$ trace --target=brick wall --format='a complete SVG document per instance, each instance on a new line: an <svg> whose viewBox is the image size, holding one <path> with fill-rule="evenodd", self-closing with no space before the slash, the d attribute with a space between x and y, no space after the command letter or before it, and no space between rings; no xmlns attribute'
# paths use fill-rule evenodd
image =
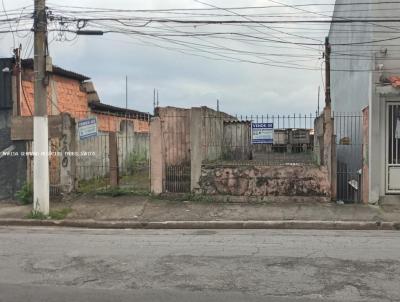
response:
<svg viewBox="0 0 400 302"><path fill-rule="evenodd" d="M126 118L113 115L92 113L91 113L88 104L88 100L87 93L81 89L81 83L77 80L59 76L57 75L52 75L52 81L48 87L48 114L53 116L62 112L68 113L77 120L89 117L90 116L97 116L98 120L98 125L99 131L108 132L118 132L120 127L120 122ZM33 75L33 70L24 70L22 85L23 89L21 105L21 112L22 116L30 116L34 111L34 98ZM134 132L149 132L149 125L147 121L132 119L134 126Z"/></svg>

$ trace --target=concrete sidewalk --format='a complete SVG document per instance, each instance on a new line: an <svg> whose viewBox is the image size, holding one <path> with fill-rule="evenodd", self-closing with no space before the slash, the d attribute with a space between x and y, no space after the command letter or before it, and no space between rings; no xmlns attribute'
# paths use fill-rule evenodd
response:
<svg viewBox="0 0 400 302"><path fill-rule="evenodd" d="M114 226L118 222L125 224L129 223L133 226L138 226L150 223L156 223L160 225L167 221L184 226L191 222L218 222L222 226L222 222L229 222L232 226L250 222L256 223L265 222L278 222L282 224L295 221L306 222L310 225L314 222L329 222L366 223L370 225L379 225L384 222L396 223L400 221L400 207L394 205L382 207L363 205L338 205L334 203L267 203L263 204L225 203L163 200L142 196L103 197L99 196L83 196L75 200L62 202L54 202L50 205L52 210L69 209L69 214L62 220L74 221L83 223L83 221L99 222L105 226L104 222L113 222ZM26 218L31 210L31 206L21 206L14 202L0 202L0 219L4 221L10 220L17 221Z"/></svg>

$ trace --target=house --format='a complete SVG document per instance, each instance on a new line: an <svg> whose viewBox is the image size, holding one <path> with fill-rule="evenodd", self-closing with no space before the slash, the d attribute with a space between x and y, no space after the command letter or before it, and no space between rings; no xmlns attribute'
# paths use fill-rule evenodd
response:
<svg viewBox="0 0 400 302"><path fill-rule="evenodd" d="M329 35L329 41L331 48L331 88L332 108L333 112L341 112L341 119L335 117L337 144L338 171L342 166L344 172L354 175L359 174L359 178L355 176L347 178L344 184L352 190L358 191L363 202L368 203L384 202L390 199L400 203L400 91L398 83L400 72L400 64L398 48L398 22L379 22L397 17L394 12L400 10L400 3L385 3L375 0L368 0L361 3L349 3L345 0L337 0L334 7L333 20L360 19L365 22L331 23ZM373 18L376 22L367 22Z"/></svg>
<svg viewBox="0 0 400 302"><path fill-rule="evenodd" d="M95 116L98 121L98 130L105 132L117 132L124 128L125 121L128 119L130 125L134 132L149 132L149 126L148 122L150 115L147 113L113 106L102 103L89 77L54 66L53 71L50 75L48 89L48 115L57 115L61 113L67 113L77 120ZM33 77L33 59L22 60L21 91L22 89L20 107L21 116L28 116L32 115L34 104Z"/></svg>
<svg viewBox="0 0 400 302"><path fill-rule="evenodd" d="M118 107L102 103L89 77L53 65L47 77L47 104L49 119L50 148L52 152L58 152L83 150L95 152L96 156L92 158L72 158L68 159L57 156L50 156L50 180L51 188L62 188L69 193L75 186L76 180L83 177L105 176L109 171L108 150L108 133L116 133L118 140L118 151L121 155L121 167L129 158L130 154L140 147L141 152L148 153L149 120L151 116L147 113ZM32 59L22 60L20 69L14 58L1 58L0 63L0 200L11 197L26 183L32 181L32 157L20 155L31 151L33 135L32 124L32 116L34 112L34 72ZM98 139L81 142L75 133L78 120L95 117L97 121ZM88 171L86 165L97 165ZM79 169L79 165L85 165L85 169Z"/></svg>

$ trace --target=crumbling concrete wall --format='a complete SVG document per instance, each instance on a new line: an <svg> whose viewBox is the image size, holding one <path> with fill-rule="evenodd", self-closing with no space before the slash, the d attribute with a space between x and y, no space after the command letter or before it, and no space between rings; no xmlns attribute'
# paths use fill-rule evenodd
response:
<svg viewBox="0 0 400 302"><path fill-rule="evenodd" d="M224 123L222 159L225 160L248 160L252 159L251 133L251 122L228 121Z"/></svg>
<svg viewBox="0 0 400 302"><path fill-rule="evenodd" d="M327 167L321 166L225 166L203 165L200 181L200 188L197 192L202 194L219 195L248 196L330 196L330 184Z"/></svg>
<svg viewBox="0 0 400 302"><path fill-rule="evenodd" d="M181 108L169 107L157 108L156 113L160 120L161 124L161 138L163 141L163 153L166 166L167 165L178 165L191 162L190 161L190 110Z"/></svg>

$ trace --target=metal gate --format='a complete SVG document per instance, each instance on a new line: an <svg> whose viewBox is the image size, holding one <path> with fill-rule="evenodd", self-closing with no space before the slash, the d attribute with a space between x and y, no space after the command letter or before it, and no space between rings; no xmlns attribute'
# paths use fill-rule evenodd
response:
<svg viewBox="0 0 400 302"><path fill-rule="evenodd" d="M357 203L361 202L362 194L362 176L363 158L362 154L363 136L363 126L362 128L363 117L361 114L339 113L333 113L336 139L337 172L337 200L338 200L348 203Z"/></svg>
<svg viewBox="0 0 400 302"><path fill-rule="evenodd" d="M191 189L191 171L190 148L190 118L188 110L169 114L162 117L162 128L164 147L165 165L164 192L179 193L188 193Z"/></svg>
<svg viewBox="0 0 400 302"><path fill-rule="evenodd" d="M400 146L399 142L400 136L400 102L392 102L387 104L386 119L387 123L386 128L386 182L386 192L390 194L400 194Z"/></svg>

